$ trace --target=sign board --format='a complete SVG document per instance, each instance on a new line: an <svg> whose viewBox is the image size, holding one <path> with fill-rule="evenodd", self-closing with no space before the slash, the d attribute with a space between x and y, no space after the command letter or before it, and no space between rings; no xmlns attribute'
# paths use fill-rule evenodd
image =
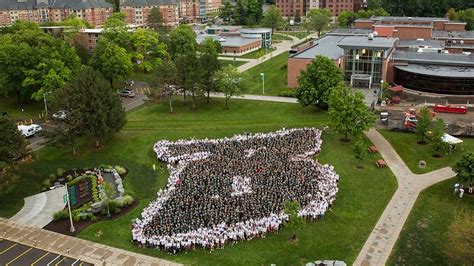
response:
<svg viewBox="0 0 474 266"><path fill-rule="evenodd" d="M65 195L67 194L63 195L63 203L65 203L66 205L67 201L67 195Z"/></svg>

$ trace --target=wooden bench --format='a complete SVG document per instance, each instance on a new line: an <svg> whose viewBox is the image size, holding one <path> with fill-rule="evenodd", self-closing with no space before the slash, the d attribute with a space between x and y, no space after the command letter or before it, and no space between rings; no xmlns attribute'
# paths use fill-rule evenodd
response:
<svg viewBox="0 0 474 266"><path fill-rule="evenodd" d="M377 160L376 163L377 167L382 168L386 167L387 165L385 161L381 159L379 160Z"/></svg>

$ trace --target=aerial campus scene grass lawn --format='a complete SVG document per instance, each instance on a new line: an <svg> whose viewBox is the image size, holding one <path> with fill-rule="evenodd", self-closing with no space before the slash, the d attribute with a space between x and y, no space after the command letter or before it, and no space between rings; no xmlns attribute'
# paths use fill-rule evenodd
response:
<svg viewBox="0 0 474 266"><path fill-rule="evenodd" d="M352 264L396 188L396 180L388 168L382 169L376 168L373 162L379 155L373 155L364 162L364 170L356 170L356 162L352 154L352 143L342 143L338 134L324 133L322 152L316 159L323 163L333 164L340 177L339 193L331 211L322 220L306 224L296 232L299 239L295 242L289 242L292 231L284 229L277 234L270 234L264 239L256 239L227 246L223 249L212 252L200 250L174 255L168 255L162 251L140 248L132 244L130 228L131 219L138 217L141 211L150 201L155 199L157 190L166 186L168 173L161 169L165 165L158 162L152 150L153 144L158 140L187 138L222 137L244 132L267 132L283 128L311 126L322 127L328 123L326 113L292 104L237 100L231 100L230 110L224 110L223 99L212 99L210 105L200 101L198 110L194 111L179 98L175 102L176 114L169 114L166 104L149 104L128 113L126 127L101 149L94 149L87 142L79 150L79 156L73 158L68 150L45 147L36 153L36 159L25 167L20 178L11 186L9 191L0 195L0 216L7 217L14 215L22 206L24 197L34 194L39 191L41 181L57 168L67 169L89 167L103 163L126 166L130 172L124 182L125 190L139 201L139 207L115 220L100 222L89 227L80 233L78 237L120 248L189 264L267 264L271 263L284 264L301 264L318 259L335 258ZM155 163L159 165L157 173L153 172L152 167Z"/></svg>
<svg viewBox="0 0 474 266"><path fill-rule="evenodd" d="M246 71L245 72L248 78L248 89L247 93L254 94L263 94L262 85L262 81L260 73L265 73L265 95L278 95L282 92L287 90L287 69L288 53L284 52Z"/></svg>

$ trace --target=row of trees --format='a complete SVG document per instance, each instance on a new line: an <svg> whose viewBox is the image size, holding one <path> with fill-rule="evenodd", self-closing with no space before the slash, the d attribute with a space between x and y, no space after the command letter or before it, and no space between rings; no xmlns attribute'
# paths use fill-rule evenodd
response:
<svg viewBox="0 0 474 266"><path fill-rule="evenodd" d="M448 15L451 20L458 20L462 21L466 23L466 29L469 30L474 30L474 8L471 8L463 10L456 11L454 8L450 8L448 12Z"/></svg>
<svg viewBox="0 0 474 266"><path fill-rule="evenodd" d="M383 7L385 9L391 14L395 16L418 16L425 17L429 16L438 17L444 17L447 12L449 8L453 8L457 10L460 10L474 7L472 0L368 0L368 9L374 9L379 7Z"/></svg>
<svg viewBox="0 0 474 266"><path fill-rule="evenodd" d="M351 27L356 19L367 18L369 18L373 16L391 16L389 15L391 14L381 7L376 7L378 8L364 10L364 9L360 10L357 12L349 11L345 11L341 12L337 18L337 23L338 27L342 27L344 28Z"/></svg>
<svg viewBox="0 0 474 266"><path fill-rule="evenodd" d="M229 0L224 1L220 11L220 16L223 20L232 24L239 25L255 25L259 24L262 20L263 16L263 8L262 10L263 0L237 0L234 6Z"/></svg>

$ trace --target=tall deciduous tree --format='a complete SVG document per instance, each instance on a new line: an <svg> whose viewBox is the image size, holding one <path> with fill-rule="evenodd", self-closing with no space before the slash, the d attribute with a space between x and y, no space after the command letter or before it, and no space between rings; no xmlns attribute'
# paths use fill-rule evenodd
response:
<svg viewBox="0 0 474 266"><path fill-rule="evenodd" d="M94 53L91 59L91 66L96 70L102 73L105 78L110 82L110 86L113 87L113 81L121 77L126 78L130 73L132 69L131 55L123 48L114 43L110 42L106 39L100 39L94 51Z"/></svg>
<svg viewBox="0 0 474 266"><path fill-rule="evenodd" d="M420 138L420 144L424 144L426 143L426 139L427 133L430 129L432 119L431 117L430 110L427 108L422 108L417 117L416 129L416 133Z"/></svg>
<svg viewBox="0 0 474 266"><path fill-rule="evenodd" d="M473 151L470 151L463 153L461 157L456 163L453 169L457 174L458 179L464 182L469 182L470 184L473 182L474 176L474 153Z"/></svg>
<svg viewBox="0 0 474 266"><path fill-rule="evenodd" d="M264 12L263 17L262 24L266 27L272 28L272 32L279 28L283 25L284 21L283 19L280 11L276 6L272 5Z"/></svg>
<svg viewBox="0 0 474 266"><path fill-rule="evenodd" d="M377 117L369 110L364 101L364 95L360 92L355 92L350 88L340 85L332 90L329 99L329 112L328 114L335 129L344 134L343 141L349 141L348 135L356 136L360 136L364 131L369 129L374 126Z"/></svg>
<svg viewBox="0 0 474 266"><path fill-rule="evenodd" d="M63 96L68 98L63 101L68 105L63 107L67 112L67 116L73 117L82 128L83 135L91 139L95 142L95 146L99 147L101 142L112 136L122 128L126 122L125 117L125 112L122 106L119 98L102 76L101 74L88 67L83 67L76 76L70 83L67 88L67 93Z"/></svg>
<svg viewBox="0 0 474 266"><path fill-rule="evenodd" d="M432 146L436 156L440 156L448 150L449 146L450 145L443 140L443 136L445 132L446 125L442 118L438 118L431 123L430 128L430 142Z"/></svg>
<svg viewBox="0 0 474 266"><path fill-rule="evenodd" d="M306 27L308 31L315 31L318 33L318 37L322 36L321 35L321 32L325 31L328 27L330 22L331 22L331 14L329 10L325 9L312 9L308 14L305 23L305 27Z"/></svg>
<svg viewBox="0 0 474 266"><path fill-rule="evenodd" d="M235 23L239 25L255 25L260 23L263 17L263 12L262 8L263 2L262 0L237 0L233 15Z"/></svg>
<svg viewBox="0 0 474 266"><path fill-rule="evenodd" d="M37 100L42 100L44 93L51 92L63 86L70 80L73 74L80 67L80 60L72 47L63 40L53 37L49 34L43 33L35 24L20 22L16 22L7 32L9 32L0 36L0 94L7 95L16 94L20 104L27 99L33 98Z"/></svg>
<svg viewBox="0 0 474 266"><path fill-rule="evenodd" d="M25 139L18 130L16 125L11 117L7 115L2 115L0 118L0 163L12 163L28 154L28 150L26 148L26 143Z"/></svg>
<svg viewBox="0 0 474 266"><path fill-rule="evenodd" d="M168 54L166 45L158 40L158 33L149 30L137 29L131 36L132 58L137 68L145 72L152 72L154 68L161 64L163 60L167 58Z"/></svg>
<svg viewBox="0 0 474 266"><path fill-rule="evenodd" d="M219 17L223 19L223 21L228 22L230 22L233 17L234 11L234 7L229 0L224 0L223 3L222 8L221 6Z"/></svg>
<svg viewBox="0 0 474 266"><path fill-rule="evenodd" d="M212 79L214 73L221 68L220 61L219 63L218 56L220 52L221 54L222 48L219 42L214 40L210 38L206 38L199 46L198 48L200 52L200 63L202 70L202 76L200 79L200 84L203 89L207 94L207 104L210 100L210 92L215 90L215 85Z"/></svg>
<svg viewBox="0 0 474 266"><path fill-rule="evenodd" d="M240 73L234 66L228 65L222 69L215 72L213 78L219 91L223 92L225 96L225 108L228 109L228 103L232 96L239 96L243 94L246 90L244 74Z"/></svg>
<svg viewBox="0 0 474 266"><path fill-rule="evenodd" d="M467 24L466 27L467 30L474 30L474 8L470 8L468 9L459 11L457 18Z"/></svg>
<svg viewBox="0 0 474 266"><path fill-rule="evenodd" d="M337 18L337 22L338 26L343 28L347 28L351 27L356 17L356 14L352 11L344 11L340 13Z"/></svg>
<svg viewBox="0 0 474 266"><path fill-rule="evenodd" d="M195 53L197 49L197 44L195 39L196 35L192 28L188 25L180 25L173 31L172 31L170 35L169 52L172 58L174 58L178 55L181 54Z"/></svg>
<svg viewBox="0 0 474 266"><path fill-rule="evenodd" d="M173 61L169 60L165 60L163 63L156 68L153 74L152 80L150 85L152 86L153 90L153 95L158 98L164 97L168 99L170 109L170 113L174 113L173 108L172 101L172 97L178 93L177 87L175 86L177 83L177 72L176 67Z"/></svg>
<svg viewBox="0 0 474 266"><path fill-rule="evenodd" d="M130 46L130 36L127 25L126 20L126 15L123 13L115 13L109 17L106 21L104 25L103 32L100 39L105 39L119 46L129 50Z"/></svg>
<svg viewBox="0 0 474 266"><path fill-rule="evenodd" d="M329 95L332 89L340 84L343 80L342 75L342 71L336 66L332 60L326 57L318 55L307 67L307 69L298 76L299 86L295 91L295 95L299 102L304 106L315 105L313 106L327 107Z"/></svg>

